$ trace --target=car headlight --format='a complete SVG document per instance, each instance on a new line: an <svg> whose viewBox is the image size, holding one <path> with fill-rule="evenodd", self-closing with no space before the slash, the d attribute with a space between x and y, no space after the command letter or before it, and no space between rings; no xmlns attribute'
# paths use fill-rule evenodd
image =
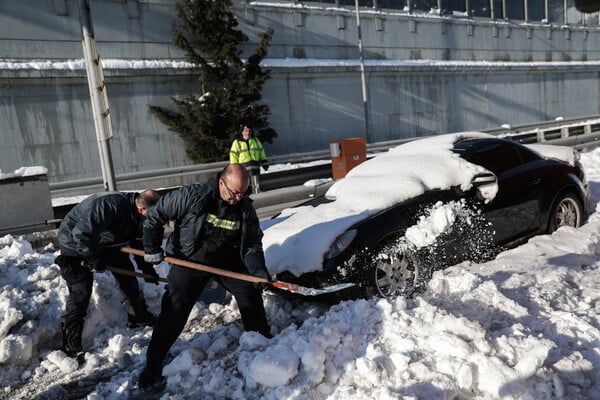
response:
<svg viewBox="0 0 600 400"><path fill-rule="evenodd" d="M357 234L357 229L352 229L345 232L341 235L337 237L330 247L328 251L325 255L325 260L330 259L335 257L342 253L353 241Z"/></svg>

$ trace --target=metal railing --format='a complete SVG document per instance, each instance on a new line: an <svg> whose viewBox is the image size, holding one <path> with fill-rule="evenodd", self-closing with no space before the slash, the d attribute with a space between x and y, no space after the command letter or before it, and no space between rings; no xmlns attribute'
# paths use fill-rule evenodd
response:
<svg viewBox="0 0 600 400"><path fill-rule="evenodd" d="M508 127L497 128L484 131L502 137L506 137L524 144L539 143L547 143L555 145L561 145L573 147L579 149L600 145L600 116L590 116L564 120L564 119L539 123L523 125L514 128Z"/></svg>

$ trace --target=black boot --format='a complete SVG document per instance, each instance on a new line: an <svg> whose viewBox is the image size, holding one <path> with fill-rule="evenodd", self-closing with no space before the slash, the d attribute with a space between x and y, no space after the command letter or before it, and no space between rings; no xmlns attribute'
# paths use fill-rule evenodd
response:
<svg viewBox="0 0 600 400"><path fill-rule="evenodd" d="M152 326L156 320L156 316L152 314L148 311L146 303L143 296L140 292L136 299L125 299L123 302L126 308L128 315L128 322L130 326L144 325L148 326Z"/></svg>
<svg viewBox="0 0 600 400"><path fill-rule="evenodd" d="M63 338L63 351L70 357L80 357L83 353L82 344L82 340L83 322L79 322L69 328L65 328L61 323L61 327Z"/></svg>
<svg viewBox="0 0 600 400"><path fill-rule="evenodd" d="M140 374L138 380L138 386L143 389L148 388L157 384L164 384L164 379L162 375L162 368L159 366L150 365L148 362Z"/></svg>

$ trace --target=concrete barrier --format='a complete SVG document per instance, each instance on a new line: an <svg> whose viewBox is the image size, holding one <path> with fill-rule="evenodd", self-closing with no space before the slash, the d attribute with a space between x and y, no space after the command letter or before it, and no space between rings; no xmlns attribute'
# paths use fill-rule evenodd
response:
<svg viewBox="0 0 600 400"><path fill-rule="evenodd" d="M0 179L0 206L2 210L0 213L0 234L22 234L47 229L54 219L47 174L42 175L18 176Z"/></svg>

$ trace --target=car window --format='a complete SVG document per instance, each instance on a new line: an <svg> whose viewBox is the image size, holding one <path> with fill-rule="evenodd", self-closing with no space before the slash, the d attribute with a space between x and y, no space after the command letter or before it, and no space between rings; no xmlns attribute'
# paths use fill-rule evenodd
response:
<svg viewBox="0 0 600 400"><path fill-rule="evenodd" d="M519 166L526 162L530 162L536 157L532 154L524 154L519 147L509 143L503 142L501 143L492 143L486 146L479 148L471 157L470 161L483 167L496 174L502 173Z"/></svg>
<svg viewBox="0 0 600 400"><path fill-rule="evenodd" d="M530 150L530 149L522 147L517 147L521 155L522 162L525 163L532 162L540 159L540 156L535 153L535 152Z"/></svg>

